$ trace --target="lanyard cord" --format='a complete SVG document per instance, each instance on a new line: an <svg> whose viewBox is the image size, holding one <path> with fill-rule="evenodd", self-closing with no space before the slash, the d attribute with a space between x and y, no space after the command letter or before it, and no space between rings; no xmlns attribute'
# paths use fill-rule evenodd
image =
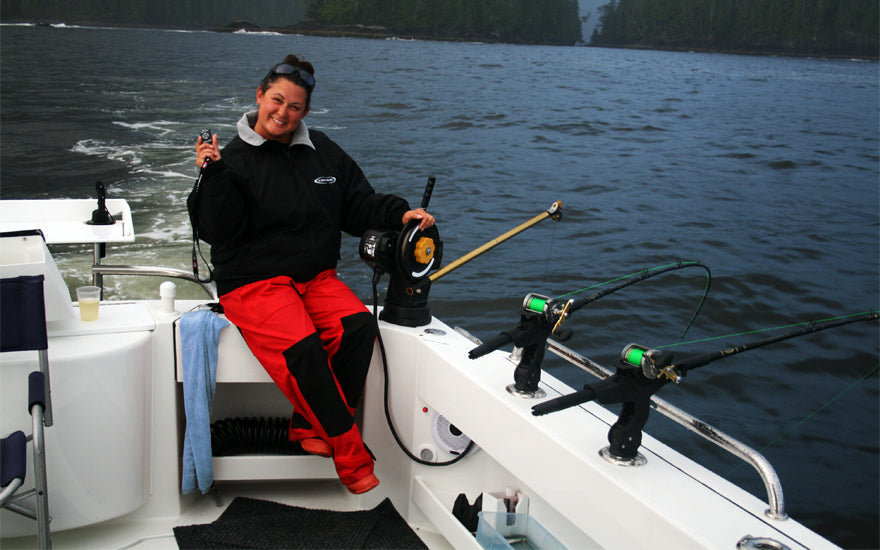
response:
<svg viewBox="0 0 880 550"><path fill-rule="evenodd" d="M204 283L213 281L213 272L209 263L205 258L200 248L199 233L199 193L204 171L204 165L200 171L193 188L194 201L193 202L194 207L191 218L191 222L193 231L192 262L193 274L197 280ZM200 256L208 271L208 279L203 279L199 277L199 268L198 264ZM205 166L208 166L206 161Z"/></svg>

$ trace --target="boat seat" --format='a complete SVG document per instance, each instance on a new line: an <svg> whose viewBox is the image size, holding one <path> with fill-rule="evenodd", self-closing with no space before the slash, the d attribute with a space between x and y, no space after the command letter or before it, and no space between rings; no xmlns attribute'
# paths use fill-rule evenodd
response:
<svg viewBox="0 0 880 550"><path fill-rule="evenodd" d="M0 494L0 507L35 520L38 545L41 549L50 548L48 497L44 435L44 428L52 426L51 401L49 389L48 338L46 326L43 275L28 275L18 277L0 279L0 352L36 351L40 369L29 374L28 381L28 394L27 409L32 419L32 433L27 437L20 429L0 440L0 480L2 487ZM26 491L18 491L24 484L27 469L26 464L27 442L33 443L33 464L34 488ZM22 503L33 496L35 500L32 508ZM3 399L14 399L15 396L4 395Z"/></svg>

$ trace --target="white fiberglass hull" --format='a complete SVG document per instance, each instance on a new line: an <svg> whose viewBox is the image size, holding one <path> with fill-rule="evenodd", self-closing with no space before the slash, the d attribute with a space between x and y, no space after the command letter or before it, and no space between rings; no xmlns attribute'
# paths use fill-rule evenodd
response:
<svg viewBox="0 0 880 550"><path fill-rule="evenodd" d="M642 467L623 467L607 462L599 454L615 415L593 403L541 417L531 416L532 401L506 392L514 367L502 350L473 361L466 357L474 343L434 318L429 326L412 328L380 323L389 363L389 399L393 422L403 443L414 453L426 450L438 460L454 458L441 449L431 430L437 415L448 420L479 445L479 449L453 466L433 467L412 463L397 446L388 428L383 409L384 379L380 353L375 353L364 397L362 425L363 437L377 457L376 470L382 483L377 490L359 497L348 495L336 480L330 461L313 457L255 457L214 459L219 488L226 501L239 492L332 509L368 508L386 496L433 547L478 548L472 535L450 514L455 497L464 492L472 502L480 493L496 493L513 486L529 497L529 513L569 548L732 548L747 535L772 538L791 548L834 547L830 543L792 520L770 520L764 513L768 505L646 435L640 451L648 460ZM142 387L128 387L122 374L130 371L131 356L108 367L93 342L94 334L76 335L79 319L69 320L67 330L56 324L50 345L56 400L94 403L94 398L68 398L68 387L101 384L102 395L139 396L146 405L107 402L107 411L87 425L71 426L60 420L49 446L50 505L55 521L55 544L119 547L142 541L149 544L172 543L171 526L209 520L220 513L209 497L180 496L179 465L183 425L180 383L176 377L173 320L196 304L178 302L175 314L162 312L158 302L119 304L102 304L103 326L88 326L88 332L96 331L116 340L139 333L150 340L151 359L148 396ZM234 327L223 331L214 415L289 414L289 406L247 350ZM104 478L86 483L99 504L119 494L116 475L131 475L133 484L144 482L147 490L130 498L136 509L113 503L118 517L82 523L84 500L66 488L87 476L89 467L68 470L66 457L86 453L98 463L109 455L109 465L100 468ZM113 459L132 442L119 439L109 428L121 421L113 411L127 410L143 416L131 424L149 427L141 460ZM147 310L151 321L111 323L113 310ZM550 398L573 390L545 373L541 386ZM15 385L5 377L16 369L3 358L4 390ZM101 446L77 443L96 433L106 437ZM3 407L3 429L9 431L12 415ZM3 536L12 523L3 511ZM136 473L126 473L133 463Z"/></svg>

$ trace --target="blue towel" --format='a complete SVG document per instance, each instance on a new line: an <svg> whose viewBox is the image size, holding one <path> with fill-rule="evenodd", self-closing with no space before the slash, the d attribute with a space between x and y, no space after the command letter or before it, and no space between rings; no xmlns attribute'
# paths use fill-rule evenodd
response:
<svg viewBox="0 0 880 550"><path fill-rule="evenodd" d="M180 321L184 404L186 419L186 424L183 455L182 492L186 494L192 492L197 484L203 495L207 493L213 482L212 453L210 427L210 414L214 396L220 331L230 323L208 310L198 310L183 314Z"/></svg>

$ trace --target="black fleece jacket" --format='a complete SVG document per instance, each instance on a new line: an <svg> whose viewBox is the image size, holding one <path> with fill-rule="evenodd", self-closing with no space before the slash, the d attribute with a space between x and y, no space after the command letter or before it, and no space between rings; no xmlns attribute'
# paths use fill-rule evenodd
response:
<svg viewBox="0 0 880 550"><path fill-rule="evenodd" d="M405 200L395 196L376 193L356 163L335 143L323 133L302 126L299 139L289 146L273 140L266 140L255 146L253 136L243 135L240 122L239 135L221 150L221 159L205 167L199 187L190 194L187 203L191 221L198 231L198 237L211 245L211 258L219 295L250 283L278 276L288 276L298 281L308 281L320 272L336 266L341 243L341 230L357 237L370 228L401 228L403 214L411 208Z"/></svg>

